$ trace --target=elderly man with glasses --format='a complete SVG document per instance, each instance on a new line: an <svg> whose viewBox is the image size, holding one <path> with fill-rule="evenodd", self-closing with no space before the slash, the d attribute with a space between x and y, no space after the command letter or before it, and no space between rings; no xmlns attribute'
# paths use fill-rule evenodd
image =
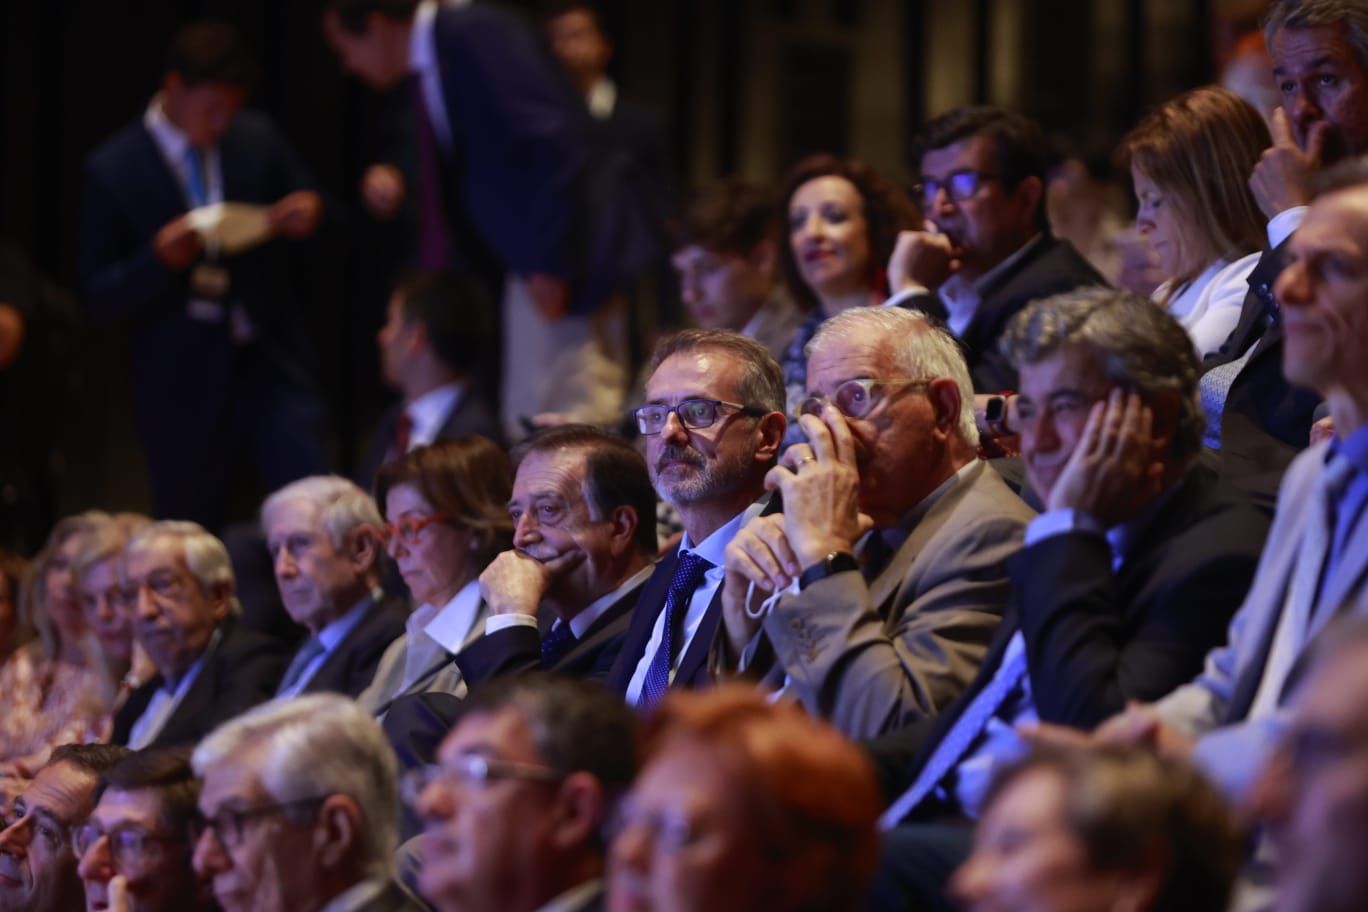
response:
<svg viewBox="0 0 1368 912"><path fill-rule="evenodd" d="M266 703L216 729L195 749L191 763L203 782L198 802L200 815L193 859L195 871L212 885L215 898L224 912L403 912L418 908L391 878L397 839L395 812L398 800L395 758L378 724L352 700L337 694L313 694Z"/></svg>
<svg viewBox="0 0 1368 912"><path fill-rule="evenodd" d="M968 370L954 340L917 313L893 308L860 308L839 314L823 325L808 347L807 398L799 421L809 442L791 446L765 484L782 495L783 512L752 519L727 548L723 611L728 653L755 672L763 640L773 647L776 676L787 692L852 737L870 737L939 712L971 682L1008 599L1007 559L1018 550L1032 512L979 457Z"/></svg>
<svg viewBox="0 0 1368 912"><path fill-rule="evenodd" d="M610 805L630 785L635 769L635 716L619 697L588 681L534 674L500 679L472 692L459 722L441 746L438 765L418 769L406 776L404 792L426 822L425 832L413 844L419 860L417 875L422 896L442 912L533 912L537 911L580 912L601 909L605 846L601 834Z"/></svg>

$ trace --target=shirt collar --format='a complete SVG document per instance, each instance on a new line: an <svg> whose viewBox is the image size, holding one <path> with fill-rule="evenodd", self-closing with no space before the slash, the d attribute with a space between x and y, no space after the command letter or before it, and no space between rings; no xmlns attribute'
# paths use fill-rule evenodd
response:
<svg viewBox="0 0 1368 912"><path fill-rule="evenodd" d="M578 885L558 895L541 906L536 912L577 912L585 907L593 897L597 896L602 889L602 879L594 878Z"/></svg>
<svg viewBox="0 0 1368 912"><path fill-rule="evenodd" d="M336 896L323 907L319 912L354 912L363 908L382 894L389 884L385 879L374 878L360 881Z"/></svg>
<svg viewBox="0 0 1368 912"><path fill-rule="evenodd" d="M436 67L438 63L433 35L439 3L435 0L423 0L414 13L410 35L409 61L411 71L422 72Z"/></svg>
<svg viewBox="0 0 1368 912"><path fill-rule="evenodd" d="M1032 250L1044 243L1045 234L1038 233L1011 254L995 265L976 280L973 284L974 289L981 294L983 290L1009 270Z"/></svg>
<svg viewBox="0 0 1368 912"><path fill-rule="evenodd" d="M591 87L586 97L586 105L592 117L599 120L608 119L612 114L616 105L617 91L614 81L606 76L601 76Z"/></svg>
<svg viewBox="0 0 1368 912"><path fill-rule="evenodd" d="M1327 453L1327 462L1338 454L1352 464L1357 472L1368 474L1368 424L1351 433L1346 439L1335 437Z"/></svg>
<svg viewBox="0 0 1368 912"><path fill-rule="evenodd" d="M921 520L948 491L980 469L982 461L976 458L971 460L946 479L912 508L905 513L896 526L881 530L873 530L873 534L881 534L891 553L896 552L911 534L914 528Z"/></svg>
<svg viewBox="0 0 1368 912"><path fill-rule="evenodd" d="M600 597L574 616L568 623L576 639L581 639L599 618L628 592L645 582L654 569L654 563L648 563L645 567L625 580L612 591Z"/></svg>
<svg viewBox="0 0 1368 912"><path fill-rule="evenodd" d="M762 512L768 502L768 495L757 501L710 534L704 541L695 546L691 541L687 530L683 535L679 547L679 553L690 551L709 562L716 569L724 565L726 547L748 520Z"/></svg>
<svg viewBox="0 0 1368 912"><path fill-rule="evenodd" d="M354 628L359 622L371 605L380 601L377 592L371 591L344 614L325 625L319 632L317 636L326 653L331 653Z"/></svg>
<svg viewBox="0 0 1368 912"><path fill-rule="evenodd" d="M455 595L423 628L424 633L449 652L456 653L460 651L469 637L478 619L481 602L478 581L473 579Z"/></svg>
<svg viewBox="0 0 1368 912"><path fill-rule="evenodd" d="M223 635L223 629L221 625L215 628L202 653L184 674L174 682L164 674L161 689L178 699L186 692L197 677L201 670L206 657L212 653L216 648Z"/></svg>
<svg viewBox="0 0 1368 912"><path fill-rule="evenodd" d="M405 411L411 421L415 431L433 429L448 417L459 403L464 390L464 384L459 381L454 381L431 390L415 399L405 407ZM423 434L417 435L429 441L436 436Z"/></svg>
<svg viewBox="0 0 1368 912"><path fill-rule="evenodd" d="M145 112L143 121L144 125L168 159L175 162L182 162L190 145L188 136L167 117L164 110L162 93L158 93L151 100Z"/></svg>

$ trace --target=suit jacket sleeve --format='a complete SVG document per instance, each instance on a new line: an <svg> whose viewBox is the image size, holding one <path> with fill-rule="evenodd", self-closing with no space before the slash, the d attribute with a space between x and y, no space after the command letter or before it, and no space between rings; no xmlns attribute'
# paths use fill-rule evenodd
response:
<svg viewBox="0 0 1368 912"><path fill-rule="evenodd" d="M869 588L859 573L852 571L833 575L781 600L764 625L794 691L812 713L828 719L850 737L872 737L920 717L933 715L949 703L972 681L1006 604L1009 589L1006 560L1020 548L1025 519L1004 513L961 516L954 533L935 536L916 557L887 615L872 600Z"/></svg>
<svg viewBox="0 0 1368 912"><path fill-rule="evenodd" d="M1079 532L1050 537L1025 550L1018 565L1024 569L1017 577L1021 621L1032 678L1032 692L1041 720L1090 730L1124 708L1128 700L1155 700L1194 674L1208 646L1221 641L1225 625L1241 601L1256 567L1262 542L1260 517L1248 509L1228 510L1214 522L1200 523L1161 548L1163 559L1141 561L1137 571L1150 577L1122 589L1124 577L1111 571L1111 550L1104 538Z"/></svg>
<svg viewBox="0 0 1368 912"><path fill-rule="evenodd" d="M477 684L497 677L538 671L542 669L540 633L536 627L519 624L484 634L470 643L454 658L468 686L473 687Z"/></svg>

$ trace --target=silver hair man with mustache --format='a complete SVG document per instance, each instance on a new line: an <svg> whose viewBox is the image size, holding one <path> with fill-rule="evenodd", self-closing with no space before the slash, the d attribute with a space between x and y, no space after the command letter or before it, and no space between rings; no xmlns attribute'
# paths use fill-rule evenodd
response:
<svg viewBox="0 0 1368 912"><path fill-rule="evenodd" d="M721 330L686 330L664 339L652 354L645 404L631 413L646 442L646 460L656 492L679 512L685 531L679 546L666 554L646 585L608 683L634 705L654 705L670 687L697 687L711 682L710 655L719 626L726 546L745 523L769 506L763 479L777 459L787 424L782 369L762 344L735 333Z"/></svg>

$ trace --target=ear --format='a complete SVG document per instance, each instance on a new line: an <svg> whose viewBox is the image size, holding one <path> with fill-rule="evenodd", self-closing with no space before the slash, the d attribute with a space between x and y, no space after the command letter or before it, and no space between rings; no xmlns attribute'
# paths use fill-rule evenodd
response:
<svg viewBox="0 0 1368 912"><path fill-rule="evenodd" d="M328 868L337 869L354 863L355 856L362 843L361 832L361 809L350 796L339 794L328 795L321 805L315 823L313 837L314 855L322 865Z"/></svg>
<svg viewBox="0 0 1368 912"><path fill-rule="evenodd" d="M1030 176L1021 180L1013 191L1013 195L1019 199L1033 223L1035 219L1035 214L1040 206L1043 205L1044 185L1041 179L1035 176Z"/></svg>
<svg viewBox="0 0 1368 912"><path fill-rule="evenodd" d="M935 422L938 430L953 435L959 423L962 399L958 385L949 378L941 377L931 381L928 387L928 396L935 412Z"/></svg>
<svg viewBox="0 0 1368 912"><path fill-rule="evenodd" d="M1152 416L1151 441L1151 461L1169 463L1173 441L1178 431L1181 409L1181 402L1178 393L1172 390L1165 390L1145 399L1145 405L1150 408Z"/></svg>
<svg viewBox="0 0 1368 912"><path fill-rule="evenodd" d="M419 319L406 320L403 325L404 332L409 335L405 347L411 353L417 353L430 350L429 332L426 325Z"/></svg>
<svg viewBox="0 0 1368 912"><path fill-rule="evenodd" d="M634 509L628 506L623 505L615 508L607 518L612 527L611 544L611 551L614 556L618 556L635 547L633 539L638 525L638 518Z"/></svg>
<svg viewBox="0 0 1368 912"><path fill-rule="evenodd" d="M369 524L363 524L352 530L344 544L347 558L353 565L358 573L362 575L372 572L377 566L382 548L382 540L378 530Z"/></svg>
<svg viewBox="0 0 1368 912"><path fill-rule="evenodd" d="M776 274L778 255L778 249L776 243L771 239L766 238L757 243L746 258L751 267L767 276L772 277Z"/></svg>
<svg viewBox="0 0 1368 912"><path fill-rule="evenodd" d="M225 580L215 584L210 588L209 593L212 604L212 613L216 621L222 621L232 613L232 599L235 593L235 586L233 582Z"/></svg>
<svg viewBox="0 0 1368 912"><path fill-rule="evenodd" d="M600 831L606 811L606 797L601 783L589 772L580 771L571 774L561 783L556 799L556 810L550 839L559 850L566 852L591 846Z"/></svg>
<svg viewBox="0 0 1368 912"><path fill-rule="evenodd" d="M767 465L775 461L782 446L788 420L782 412L771 412L761 417L757 423L756 430L760 437L761 442L756 452L756 461Z"/></svg>

